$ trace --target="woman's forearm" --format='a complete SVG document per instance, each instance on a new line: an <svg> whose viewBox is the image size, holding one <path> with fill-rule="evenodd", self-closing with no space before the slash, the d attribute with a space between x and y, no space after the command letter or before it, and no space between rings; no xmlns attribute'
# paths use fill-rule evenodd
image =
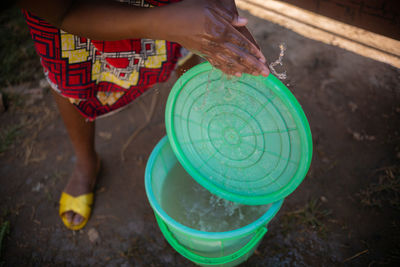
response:
<svg viewBox="0 0 400 267"><path fill-rule="evenodd" d="M168 39L164 29L166 21L160 22L168 18L163 13L162 8L142 8L123 3L112 1L82 1L60 0L21 0L20 6L51 23L52 25L72 34L97 40L118 40L134 38Z"/></svg>
<svg viewBox="0 0 400 267"><path fill-rule="evenodd" d="M240 76L241 73L247 73L267 76L269 71L265 64L265 58L255 43L254 39L244 26L247 21L239 20L234 0L217 1L213 0L187 0L155 8L142 8L110 0L20 0L20 6L69 33L95 40L100 40L104 41L137 38L162 39L179 43L184 47L204 57L214 66L220 69L227 74Z"/></svg>
<svg viewBox="0 0 400 267"><path fill-rule="evenodd" d="M98 40L119 40L133 38L167 39L162 28L162 24L159 19L162 7L158 8L142 8L123 3L112 1L102 1L96 4L88 3L77 3L72 6L69 12L65 15L60 28L68 32L75 34L79 36L83 36Z"/></svg>

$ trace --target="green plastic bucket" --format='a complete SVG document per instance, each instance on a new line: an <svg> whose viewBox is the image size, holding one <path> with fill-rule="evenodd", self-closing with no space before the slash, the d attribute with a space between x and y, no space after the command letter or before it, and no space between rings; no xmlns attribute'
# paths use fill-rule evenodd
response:
<svg viewBox="0 0 400 267"><path fill-rule="evenodd" d="M207 266L235 266L240 263L245 261L255 250L267 231L267 225L281 207L283 200L280 200L273 203L267 212L255 221L241 228L230 231L222 232L206 232L193 229L183 225L176 221L165 212L162 208L162 200L161 195L165 180L169 172L175 165L179 163L172 149L167 137L164 137L157 145L152 152L146 165L145 178L145 182L146 194L153 209L158 223L163 234L171 246L180 254L198 265Z"/></svg>

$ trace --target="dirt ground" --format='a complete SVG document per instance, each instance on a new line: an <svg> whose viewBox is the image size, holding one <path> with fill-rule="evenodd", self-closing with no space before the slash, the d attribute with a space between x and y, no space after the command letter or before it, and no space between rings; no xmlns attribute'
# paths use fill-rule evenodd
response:
<svg viewBox="0 0 400 267"><path fill-rule="evenodd" d="M302 105L309 120L313 136L314 152L311 168L306 178L296 191L287 198L281 210L269 226L269 231L254 255L242 266L400 266L400 70L344 50L305 38L289 30L245 13L250 19L250 27L269 61L275 60L279 54L279 44L286 43L287 49L283 62L289 78L284 81ZM91 219L83 230L75 232L66 229L58 216L58 199L76 159L48 87L41 80L41 74L36 78L19 85L5 86L1 88L8 109L0 114L0 224L4 233L0 233L1 251L0 266L191 266L191 263L177 253L167 244L157 226L144 189L144 172L147 159L156 143L165 135L164 112L166 99L175 79L171 78L168 83L158 85L118 114L97 121L96 145L103 162L102 172L98 182L95 205ZM146 124L152 101L157 101L151 122ZM142 131L126 146L127 141L134 132L143 127Z"/></svg>

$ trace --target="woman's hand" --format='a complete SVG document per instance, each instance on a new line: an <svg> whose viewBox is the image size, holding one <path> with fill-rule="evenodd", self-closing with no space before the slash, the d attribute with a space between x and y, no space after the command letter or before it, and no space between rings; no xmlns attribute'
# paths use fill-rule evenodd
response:
<svg viewBox="0 0 400 267"><path fill-rule="evenodd" d="M239 76L243 73L258 75L268 76L269 70L265 65L266 61L252 36L245 26L247 24L247 20L238 16L237 10L233 0L185 0L185 1L163 7L165 14L169 14L167 27L169 28L168 33L165 39L177 42L186 48L205 58L214 66L218 68L227 74Z"/></svg>
<svg viewBox="0 0 400 267"><path fill-rule="evenodd" d="M256 41L246 26L247 24L247 20L246 18L242 18L242 19L246 20L241 23L238 21L234 21L232 24L233 26L249 40L259 49L261 49L260 48ZM239 16L237 8L234 0L220 0L221 4L228 10L234 14L239 18Z"/></svg>

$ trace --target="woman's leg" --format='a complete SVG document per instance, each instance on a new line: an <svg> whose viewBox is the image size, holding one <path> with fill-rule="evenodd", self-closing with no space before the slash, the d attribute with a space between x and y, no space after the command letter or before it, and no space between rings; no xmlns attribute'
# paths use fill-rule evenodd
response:
<svg viewBox="0 0 400 267"><path fill-rule="evenodd" d="M56 102L60 113L63 120L73 147L76 157L76 162L74 168L64 191L65 192L73 196L77 196L88 193L93 191L99 169L100 162L95 150L94 140L95 134L95 123L86 121L84 117L79 112L69 101L69 100L61 96L56 92L52 90ZM65 215L68 221L69 221L76 225L80 224L83 220L83 217L69 210Z"/></svg>

